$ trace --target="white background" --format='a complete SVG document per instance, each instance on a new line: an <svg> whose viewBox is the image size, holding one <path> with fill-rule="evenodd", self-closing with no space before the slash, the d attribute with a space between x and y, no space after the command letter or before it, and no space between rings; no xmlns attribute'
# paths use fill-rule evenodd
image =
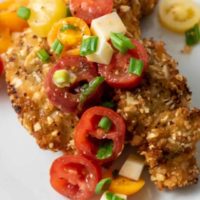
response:
<svg viewBox="0 0 200 200"><path fill-rule="evenodd" d="M54 159L58 157L59 153L54 153L46 151L40 150L32 137L27 134L27 133L18 121L15 113L12 108L6 93L5 85L3 79L0 77L0 200L60 200L65 199L54 191L49 184L49 168ZM180 52L184 45L184 37L167 31L161 27L157 20L156 11L154 14L143 21L143 33L144 37L153 37L156 39L165 41L167 45L166 46L171 55L179 62L179 69L188 79L189 86L193 93L193 100L192 102L193 106L200 107L200 44L195 47L191 55L182 55ZM186 200L190 199L195 200L200 199L200 184L172 192L160 192L156 190L153 184L149 182L149 177L147 172L143 173L147 183L144 189L129 200L169 200L173 199L180 200ZM196 1L200 3L200 0Z"/></svg>

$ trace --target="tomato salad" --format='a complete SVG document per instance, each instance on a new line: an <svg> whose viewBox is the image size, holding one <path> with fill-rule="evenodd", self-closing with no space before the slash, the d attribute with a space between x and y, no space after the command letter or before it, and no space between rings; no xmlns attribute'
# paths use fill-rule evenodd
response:
<svg viewBox="0 0 200 200"><path fill-rule="evenodd" d="M32 30L37 36L46 38L50 49L40 49L37 53L38 58L43 62L48 62L52 56L56 60L56 64L52 67L45 77L44 86L47 97L53 105L67 115L77 115L80 119L74 130L74 140L76 151L73 155L65 155L57 159L52 165L50 172L50 181L53 188L61 194L73 200L87 200L92 197L95 192L98 194L104 193L101 199L114 200L122 200L140 190L144 186L144 181L139 179L140 173L135 181L130 179L132 178L120 176L116 179L111 174L109 177L103 178L102 168L110 164L117 159L122 152L125 144L126 132L126 126L123 118L115 110L112 104L113 98L104 103L105 96L110 96L105 93L117 89L133 89L141 83L144 74L148 67L149 62L146 50L141 41L128 37L126 28L122 21L116 12L113 12L113 0L70 0L67 4L62 0L36 0L31 2L26 6L20 7L17 12L18 17L26 21ZM0 61L0 72L2 65Z"/></svg>

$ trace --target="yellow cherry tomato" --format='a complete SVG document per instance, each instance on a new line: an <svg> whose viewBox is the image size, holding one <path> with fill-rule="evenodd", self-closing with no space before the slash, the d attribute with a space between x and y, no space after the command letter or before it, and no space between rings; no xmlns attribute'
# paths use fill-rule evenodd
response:
<svg viewBox="0 0 200 200"><path fill-rule="evenodd" d="M194 26L195 24L199 23L200 17L200 8L191 0L162 0L159 6L159 15L161 23L166 27L171 30L177 32L184 32L188 30Z"/></svg>
<svg viewBox="0 0 200 200"><path fill-rule="evenodd" d="M109 188L109 192L110 191L114 193L118 193L120 194L129 195L127 196L134 194L143 188L144 184L145 184L144 180L134 181L131 180L124 177L123 177L120 176L115 179L113 179Z"/></svg>
<svg viewBox="0 0 200 200"><path fill-rule="evenodd" d="M48 34L53 24L62 18L64 18L66 15L66 5L64 1L65 0L35 0L30 2L28 6L31 10L31 15L28 21L29 24L33 32L37 35L41 37L46 37Z"/></svg>
<svg viewBox="0 0 200 200"><path fill-rule="evenodd" d="M50 32L49 32L47 40L50 47L57 38L62 44L63 44L65 48L65 52L69 55L79 55L80 51L80 46L84 35L90 36L91 34L90 30L88 26L82 19L75 17L69 17L62 19L53 25L53 26Z"/></svg>
<svg viewBox="0 0 200 200"><path fill-rule="evenodd" d="M11 39L10 30L7 28L2 28L4 29L0 29L0 54L5 52L10 46L11 44Z"/></svg>

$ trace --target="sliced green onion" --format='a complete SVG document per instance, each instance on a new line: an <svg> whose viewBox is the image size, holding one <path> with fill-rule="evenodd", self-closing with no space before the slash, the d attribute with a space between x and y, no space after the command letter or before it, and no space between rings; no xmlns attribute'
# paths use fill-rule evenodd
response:
<svg viewBox="0 0 200 200"><path fill-rule="evenodd" d="M57 38L52 45L51 48L55 53L57 55L59 55L63 52L64 46Z"/></svg>
<svg viewBox="0 0 200 200"><path fill-rule="evenodd" d="M46 50L44 49L42 49L38 51L37 54L37 55L42 62L46 62L49 61L50 57Z"/></svg>
<svg viewBox="0 0 200 200"><path fill-rule="evenodd" d="M134 59L136 58L132 58L131 57L129 66L128 71L130 74L134 74L138 76L141 76L143 71L144 64L142 60Z"/></svg>
<svg viewBox="0 0 200 200"><path fill-rule="evenodd" d="M112 122L109 118L105 116L106 117L101 118L101 120L99 122L98 127L103 129L108 132L111 128L112 126Z"/></svg>
<svg viewBox="0 0 200 200"><path fill-rule="evenodd" d="M17 16L25 20L28 20L29 19L31 14L31 10L29 8L21 6L18 10L17 12Z"/></svg>
<svg viewBox="0 0 200 200"><path fill-rule="evenodd" d="M200 29L199 24L196 24L194 27L189 30L185 32L186 44L190 46L197 44L200 40Z"/></svg>
<svg viewBox="0 0 200 200"><path fill-rule="evenodd" d="M119 33L111 33L111 41L114 47L122 53L125 53L130 49L136 48L135 47L129 38L124 35L125 34Z"/></svg>
<svg viewBox="0 0 200 200"><path fill-rule="evenodd" d="M117 105L115 103L110 101L105 101L107 102L103 102L101 105L104 107L111 108L111 109L115 107Z"/></svg>
<svg viewBox="0 0 200 200"><path fill-rule="evenodd" d="M66 24L62 26L60 30L62 32L64 32L68 30L72 30L77 31L78 29L79 28L75 26L70 24Z"/></svg>
<svg viewBox="0 0 200 200"><path fill-rule="evenodd" d="M107 190L108 190L109 187L112 181L112 179L110 178L105 178L101 180L96 186L95 192L96 194L100 194Z"/></svg>
<svg viewBox="0 0 200 200"><path fill-rule="evenodd" d="M82 40L82 42L80 50L80 55L83 56L89 55L92 54L97 51L98 42L99 38L96 36L93 36L89 37L85 39Z"/></svg>
<svg viewBox="0 0 200 200"><path fill-rule="evenodd" d="M69 6L67 6L66 11L66 17L68 17L72 16L71 11Z"/></svg>
<svg viewBox="0 0 200 200"><path fill-rule="evenodd" d="M106 159L112 156L113 147L113 143L114 142L111 141L107 142L99 147L99 148L96 155L97 159L102 160Z"/></svg>
<svg viewBox="0 0 200 200"><path fill-rule="evenodd" d="M84 85L84 88L82 88L83 90L80 96L80 102L83 103L91 94L95 92L100 85L104 82L104 78L100 76L97 77L91 81L88 85Z"/></svg>
<svg viewBox="0 0 200 200"><path fill-rule="evenodd" d="M109 192L107 192L106 195L106 200L125 200L125 199L120 197L113 193Z"/></svg>
<svg viewBox="0 0 200 200"><path fill-rule="evenodd" d="M70 76L68 72L69 71L62 69L64 70L59 70L55 71L55 73L53 75L53 81L56 86L60 88L63 88L69 85L70 83Z"/></svg>

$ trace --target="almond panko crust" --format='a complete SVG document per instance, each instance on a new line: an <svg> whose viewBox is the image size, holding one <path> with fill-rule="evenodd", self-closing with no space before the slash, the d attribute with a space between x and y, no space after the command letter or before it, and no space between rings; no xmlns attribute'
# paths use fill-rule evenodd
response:
<svg viewBox="0 0 200 200"><path fill-rule="evenodd" d="M54 150L55 151L60 150L67 151L74 148L73 141L73 129L78 121L78 116L70 114L68 115L64 114L52 105L48 99L44 91L44 79L50 68L56 63L56 59L52 56L48 46L46 40L38 37L32 33L33 32L29 29L22 33L18 33L13 36L13 45L3 57L6 65L6 80L8 88L8 92L13 106L23 126L36 138L37 142L41 148ZM130 1L115 1L115 8L119 14L129 12L130 17L126 18L123 18L124 22L133 27L132 35L135 37L140 37L140 29L139 25L134 27L131 20L135 20L139 24L139 19L142 14L142 6L139 0L131 3L130 5ZM36 54L41 48L45 48L51 56L51 60L46 64L42 63L39 59ZM121 6L127 7L130 9L122 9ZM138 13L134 12L139 7Z"/></svg>
<svg viewBox="0 0 200 200"><path fill-rule="evenodd" d="M155 7L158 1L159 0L114 0L114 6L116 10L122 19L127 28L128 32L130 36L134 36L135 38L139 38L141 37L140 24L140 20L142 17L151 13Z"/></svg>
<svg viewBox="0 0 200 200"><path fill-rule="evenodd" d="M128 132L128 137L132 145L138 147L138 152L146 158L146 162L149 167L149 171L152 179L159 189L165 189L163 188L173 189L196 183L199 175L199 169L196 162L195 153L195 147L200 135L200 110L196 109L192 110L188 108L190 102L191 94L187 87L186 79L177 71L177 63L166 53L163 42L156 42L152 40L145 40L144 44L147 48L150 60L150 66L144 77L142 84L137 88L131 91L117 90L116 100L118 101L118 111L125 119L127 123Z"/></svg>
<svg viewBox="0 0 200 200"><path fill-rule="evenodd" d="M13 107L17 113L20 120L23 126L36 138L37 142L41 148L55 150L53 151L60 150L66 151L72 147L71 142L73 129L78 121L78 117L73 115L63 113L52 105L48 99L44 91L44 80L50 68L55 64L55 60L53 56L51 56L51 61L46 64L42 63L36 55L37 51L43 48L47 50L49 49L45 40L35 36L29 28L28 30L23 33L17 33L14 37L14 44L3 57L6 64L6 79L8 91Z"/></svg>

